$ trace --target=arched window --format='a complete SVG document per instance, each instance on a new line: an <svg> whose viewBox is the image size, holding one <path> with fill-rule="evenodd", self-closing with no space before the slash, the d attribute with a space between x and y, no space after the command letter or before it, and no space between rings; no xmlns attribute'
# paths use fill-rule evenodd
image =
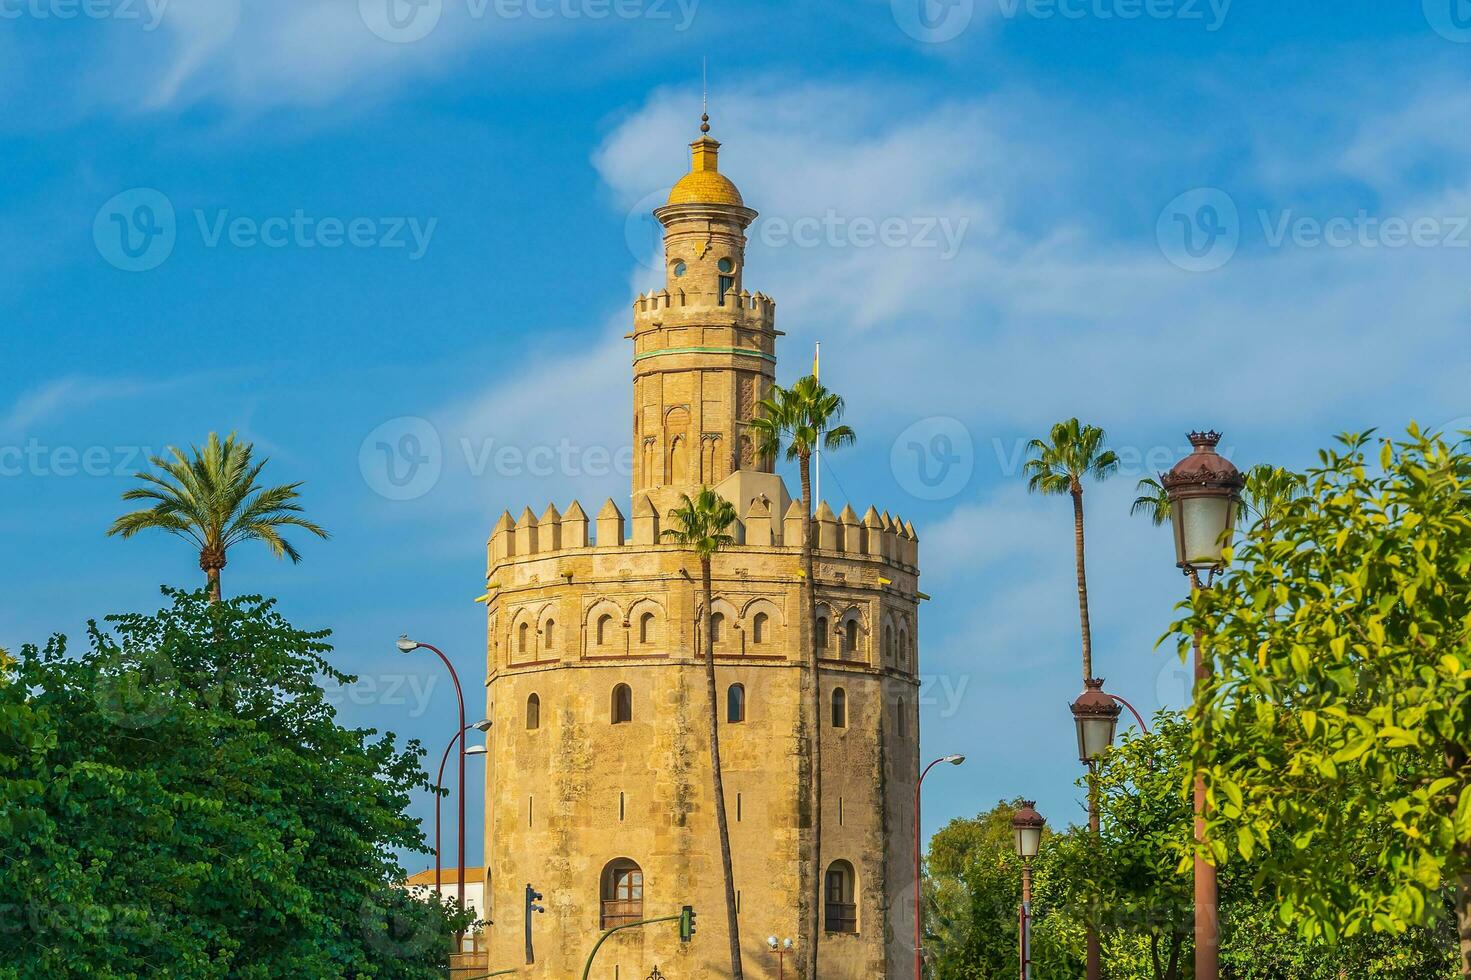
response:
<svg viewBox="0 0 1471 980"><path fill-rule="evenodd" d="M717 644L724 641L724 631L725 618L723 614L717 612L712 615L710 619L710 631L712 644Z"/></svg>
<svg viewBox="0 0 1471 980"><path fill-rule="evenodd" d="M543 648L549 650L553 649L555 630L555 622L549 618L543 626Z"/></svg>
<svg viewBox="0 0 1471 980"><path fill-rule="evenodd" d="M540 702L539 695L532 693L528 698L526 708L526 726L527 730L535 730L540 728Z"/></svg>
<svg viewBox="0 0 1471 980"><path fill-rule="evenodd" d="M907 707L905 699L901 696L896 700L895 717L895 726L897 735L902 738L907 736L908 732L907 717Z"/></svg>
<svg viewBox="0 0 1471 980"><path fill-rule="evenodd" d="M597 620L596 629L596 643L600 646L606 645L610 641L613 627L613 617L608 614L604 614Z"/></svg>
<svg viewBox="0 0 1471 980"><path fill-rule="evenodd" d="M613 689L612 698L611 723L616 724L631 723L633 714L633 702L631 688L626 684L619 684Z"/></svg>
<svg viewBox="0 0 1471 980"><path fill-rule="evenodd" d="M743 723L746 719L746 698L745 689L742 684L733 684L728 688L727 697L727 722L732 723Z"/></svg>
<svg viewBox="0 0 1471 980"><path fill-rule="evenodd" d="M649 644L655 642L657 638L655 622L655 615L651 612L646 612L640 617L639 632L639 639L641 644Z"/></svg>
<svg viewBox="0 0 1471 980"><path fill-rule="evenodd" d="M629 859L621 858L609 863L603 871L601 885L601 928L604 930L639 921L643 918L643 873L638 864Z"/></svg>
<svg viewBox="0 0 1471 980"><path fill-rule="evenodd" d="M850 619L846 621L844 628L844 651L845 655L852 654L856 654L858 643L859 624L856 619Z"/></svg>
<svg viewBox="0 0 1471 980"><path fill-rule="evenodd" d="M894 639L893 628L891 624L885 624L884 629L884 654L886 659L892 663L895 657Z"/></svg>
<svg viewBox="0 0 1471 980"><path fill-rule="evenodd" d="M528 622L522 622L519 626L517 631L518 641L518 652L525 654L528 650L530 626Z"/></svg>
<svg viewBox="0 0 1471 980"><path fill-rule="evenodd" d="M909 662L910 648L910 640L909 635L906 629L901 629L899 639L899 663L906 666Z"/></svg>
<svg viewBox="0 0 1471 980"><path fill-rule="evenodd" d="M841 729L847 727L847 704L846 693L843 688L836 688L832 694L831 703L831 719L832 727Z"/></svg>
<svg viewBox="0 0 1471 980"><path fill-rule="evenodd" d="M855 874L852 865L846 861L839 860L832 863L827 870L825 894L826 898L825 919L825 931L832 933L856 933L858 929Z"/></svg>
<svg viewBox="0 0 1471 980"><path fill-rule="evenodd" d="M828 634L829 622L826 617L820 616L816 619L815 632L815 644L818 649L826 649L828 645Z"/></svg>
<svg viewBox="0 0 1471 980"><path fill-rule="evenodd" d="M767 614L759 612L753 617L752 630L752 642L755 644L761 644L765 642L768 628L769 618Z"/></svg>

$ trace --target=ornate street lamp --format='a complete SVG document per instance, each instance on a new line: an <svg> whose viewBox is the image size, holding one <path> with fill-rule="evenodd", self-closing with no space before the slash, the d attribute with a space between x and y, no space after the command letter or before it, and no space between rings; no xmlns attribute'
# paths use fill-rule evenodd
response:
<svg viewBox="0 0 1471 980"><path fill-rule="evenodd" d="M1201 573L1212 574L1222 566L1224 549L1229 543L1239 509L1245 480L1236 466L1215 451L1222 435L1214 431L1189 433L1189 438L1194 450L1160 479L1171 505L1171 521L1176 547L1177 565L1198 582Z"/></svg>
<svg viewBox="0 0 1471 980"><path fill-rule="evenodd" d="M1238 468L1215 451L1222 435L1215 431L1189 433L1193 451L1160 479L1171 504L1171 521L1175 540L1177 564L1189 578L1194 591L1209 585L1224 564L1224 552L1233 535L1245 480ZM1219 973L1219 933L1217 927L1218 892L1216 868L1199 853L1195 859L1195 980L1217 980ZM1195 833L1197 843L1204 842L1206 800L1204 778L1197 772L1194 787ZM1194 670L1197 689L1207 677L1200 635L1194 637Z"/></svg>
<svg viewBox="0 0 1471 980"><path fill-rule="evenodd" d="M1036 810L1034 801L1023 801L1021 806L1015 813L1012 820L1016 850L1023 863L1022 898L1020 914L1020 955L1022 980L1030 980L1030 914L1032 879L1031 862L1039 853L1045 820Z"/></svg>
<svg viewBox="0 0 1471 980"><path fill-rule="evenodd" d="M1091 767L1097 758L1112 745L1122 710L1119 702L1103 691L1104 680L1092 679L1085 683L1085 691L1070 707L1076 727L1080 761Z"/></svg>

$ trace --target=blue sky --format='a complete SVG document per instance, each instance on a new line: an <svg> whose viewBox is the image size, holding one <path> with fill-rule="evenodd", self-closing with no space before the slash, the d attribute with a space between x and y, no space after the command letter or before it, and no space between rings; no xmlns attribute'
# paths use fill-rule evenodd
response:
<svg viewBox="0 0 1471 980"><path fill-rule="evenodd" d="M616 458L629 442L628 322L633 295L650 284L648 207L684 171L699 112L700 58L709 58L714 134L725 143L721 164L763 216L753 233L747 282L778 299L783 381L806 369L813 342L823 341L825 381L847 395L859 445L830 460L824 496L903 514L921 534L925 756L964 751L971 762L936 774L926 792L926 830L1014 795L1033 795L1056 824L1080 817L1068 702L1080 689L1069 506L1026 495L1018 458L1024 440L1074 413L1107 429L1127 471L1088 495L1090 569L1098 671L1147 713L1185 697L1184 671L1155 645L1183 588L1164 534L1127 515L1134 479L1173 462L1193 426L1221 427L1236 461L1306 466L1338 430L1464 421L1469 402L1471 4L1172 0L850 0L794 4L721 0L435 0L388 15L387 0L3 0L0 4L0 135L5 145L0 268L0 527L5 545L0 645L36 641L112 611L156 608L159 583L194 584L196 558L172 538L104 539L140 455L234 428L270 455L273 479L306 481L306 505L335 535L291 568L248 546L231 553L224 588L275 594L296 623L335 629L339 664L364 680L336 697L346 719L443 745L452 694L433 662L398 656L391 641L405 629L451 651L478 705L484 641L479 593L487 532L502 509L628 495ZM438 474L402 491L388 481L375 445L410 435Z"/></svg>

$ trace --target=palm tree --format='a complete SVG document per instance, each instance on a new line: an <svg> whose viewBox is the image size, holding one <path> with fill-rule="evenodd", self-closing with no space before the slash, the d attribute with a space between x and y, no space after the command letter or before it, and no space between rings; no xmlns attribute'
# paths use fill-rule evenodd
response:
<svg viewBox="0 0 1471 980"><path fill-rule="evenodd" d="M1268 464L1258 464L1247 471L1244 492L1246 509L1252 514L1264 537L1270 539L1275 527L1292 501L1306 495L1306 481L1302 475L1286 469Z"/></svg>
<svg viewBox="0 0 1471 980"><path fill-rule="evenodd" d="M670 511L668 517L674 526L663 531L663 536L695 551L700 561L704 624L706 673L710 728L710 748L715 808L724 881L732 976L736 980L742 980L743 975L731 852L719 743L719 719L713 631L712 556L735 541L729 530L737 518L733 505L708 487L703 487L694 499L684 493L682 504Z"/></svg>
<svg viewBox="0 0 1471 980"><path fill-rule="evenodd" d="M1156 478L1145 478L1138 481L1136 491L1140 494L1131 505L1130 516L1142 514L1148 517L1154 526L1161 526L1171 519L1171 503L1167 492Z"/></svg>
<svg viewBox="0 0 1471 980"><path fill-rule="evenodd" d="M150 462L159 472L143 471L134 475L145 484L125 491L122 499L155 501L152 507L123 514L106 533L128 538L145 529L159 529L190 540L198 548L200 568L205 572L211 602L220 600L220 577L230 546L246 540L261 540L276 557L299 562L300 554L280 533L282 528L297 527L326 540L329 532L303 517L297 503L299 483L263 488L255 482L267 460L253 461L253 445L238 441L233 432L222 442L213 431L202 449L192 445L188 455L176 447L169 447L170 458L150 457Z"/></svg>
<svg viewBox="0 0 1471 980"><path fill-rule="evenodd" d="M1075 556L1082 638L1083 670L1085 682L1093 679L1091 633L1085 565L1083 479L1090 476L1101 483L1119 468L1119 459L1114 452L1105 448L1106 433L1099 427L1081 424L1076 417L1053 425L1050 434L1050 442L1034 438L1028 445L1029 458L1024 470L1029 476L1028 490L1045 494L1070 494L1074 504Z"/></svg>
<svg viewBox="0 0 1471 980"><path fill-rule="evenodd" d="M813 827L808 913L802 929L805 948L809 951L806 974L809 980L817 980L818 944L823 877L820 865L822 821L821 766L821 696L818 649L813 631L816 622L811 489L811 459L819 447L833 451L853 444L857 437L850 427L839 424L844 411L844 399L823 387L814 375L800 377L789 390L773 383L769 396L758 404L758 416L749 423L763 458L774 459L779 453L798 463L801 486L801 556L806 624L804 639L810 654L810 667L806 679L806 698L810 713L810 728L807 741Z"/></svg>

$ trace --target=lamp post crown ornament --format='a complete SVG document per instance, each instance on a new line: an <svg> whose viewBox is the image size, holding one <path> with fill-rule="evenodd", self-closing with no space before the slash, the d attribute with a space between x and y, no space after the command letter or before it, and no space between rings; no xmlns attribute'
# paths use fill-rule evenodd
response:
<svg viewBox="0 0 1471 980"><path fill-rule="evenodd" d="M1021 829L1039 828L1045 825L1045 820L1036 809L1036 801L1022 800L1019 808L1015 811L1012 822L1014 827Z"/></svg>
<svg viewBox="0 0 1471 980"><path fill-rule="evenodd" d="M1085 682L1085 691L1071 706L1072 712L1076 716L1117 718L1123 709L1114 699L1103 691L1105 681L1101 678L1093 678Z"/></svg>
<svg viewBox="0 0 1471 980"><path fill-rule="evenodd" d="M1161 484L1168 492L1192 487L1205 487L1238 490L1245 486L1245 478L1231 461L1218 453L1217 449L1223 434L1214 430L1192 431L1187 435L1194 450L1181 460L1167 473L1161 474Z"/></svg>

